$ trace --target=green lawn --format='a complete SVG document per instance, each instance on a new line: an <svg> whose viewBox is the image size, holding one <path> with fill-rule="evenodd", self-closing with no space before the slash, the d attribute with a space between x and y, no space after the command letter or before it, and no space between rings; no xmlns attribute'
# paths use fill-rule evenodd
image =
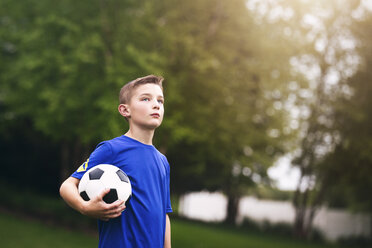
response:
<svg viewBox="0 0 372 248"><path fill-rule="evenodd" d="M176 248L187 248L185 247L194 248L335 248L336 246L321 244L315 244L305 243L293 240L291 238L279 237L264 234L250 233L247 231L242 231L223 227L222 225L217 226L204 224L194 223L186 221L172 221L172 245Z"/></svg>
<svg viewBox="0 0 372 248"><path fill-rule="evenodd" d="M264 235L245 233L231 229L225 229L220 226L213 226L185 221L179 220L172 220L172 244L174 248L243 248L290 248L294 247L299 248L335 248L333 246L310 244L296 242L290 239ZM85 234L77 230L67 230L64 228L53 227L42 223L38 221L33 221L0 213L0 247L6 248L80 248L97 247L97 236Z"/></svg>
<svg viewBox="0 0 372 248"><path fill-rule="evenodd" d="M79 233L79 231L70 231L65 229L43 224L41 222L21 219L13 216L0 213L0 247L5 248L74 248L97 247L97 240L95 236Z"/></svg>

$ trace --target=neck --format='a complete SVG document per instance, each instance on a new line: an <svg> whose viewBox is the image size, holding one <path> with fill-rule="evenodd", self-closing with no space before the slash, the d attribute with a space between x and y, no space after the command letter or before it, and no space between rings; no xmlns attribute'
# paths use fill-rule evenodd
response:
<svg viewBox="0 0 372 248"><path fill-rule="evenodd" d="M146 130L133 128L129 128L128 132L124 134L126 136L136 140L140 142L148 145L152 145L152 141L154 134L154 130Z"/></svg>

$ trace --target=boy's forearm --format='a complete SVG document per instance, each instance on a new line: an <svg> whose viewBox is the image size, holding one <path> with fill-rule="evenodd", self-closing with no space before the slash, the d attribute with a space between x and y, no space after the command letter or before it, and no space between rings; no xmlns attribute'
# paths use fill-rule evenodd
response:
<svg viewBox="0 0 372 248"><path fill-rule="evenodd" d="M77 189L79 182L79 180L75 178L71 177L64 181L60 188L60 195L69 206L78 211L81 213L83 213L84 204L82 199L79 194Z"/></svg>
<svg viewBox="0 0 372 248"><path fill-rule="evenodd" d="M170 220L168 214L166 216L166 228L165 233L164 248L171 248L171 229Z"/></svg>

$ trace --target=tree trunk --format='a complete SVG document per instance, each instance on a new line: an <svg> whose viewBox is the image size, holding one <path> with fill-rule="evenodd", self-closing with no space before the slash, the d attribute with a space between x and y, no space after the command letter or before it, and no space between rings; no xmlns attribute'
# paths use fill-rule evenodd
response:
<svg viewBox="0 0 372 248"><path fill-rule="evenodd" d="M328 180L326 179L324 179L322 184L321 184L320 188L317 192L315 199L312 203L310 208L308 217L307 222L305 226L305 232L307 240L312 238L313 225L313 221L316 214L323 201L326 189L327 189L328 184Z"/></svg>
<svg viewBox="0 0 372 248"><path fill-rule="evenodd" d="M309 241L312 238L313 224L314 217L317 209L315 206L310 209L308 214L307 217L304 227L304 238L308 239Z"/></svg>
<svg viewBox="0 0 372 248"><path fill-rule="evenodd" d="M306 209L302 206L300 207L296 207L295 210L295 218L294 222L293 231L294 236L303 239L305 236L305 230L304 230L306 215Z"/></svg>
<svg viewBox="0 0 372 248"><path fill-rule="evenodd" d="M372 239L372 210L370 213L370 239Z"/></svg>
<svg viewBox="0 0 372 248"><path fill-rule="evenodd" d="M309 196L307 188L303 193L300 188L302 184L302 182L304 178L302 175L300 179L293 199L293 204L295 208L295 218L293 228L293 232L294 236L302 239L305 238L306 234L305 228L306 218L306 209L308 201Z"/></svg>
<svg viewBox="0 0 372 248"><path fill-rule="evenodd" d="M238 213L238 209L240 197L235 195L230 195L232 194L228 195L228 196L227 215L225 221L225 223L232 225L236 225L236 221Z"/></svg>
<svg viewBox="0 0 372 248"><path fill-rule="evenodd" d="M316 193L315 200L310 203L309 195L310 191L308 188L305 192L301 192L297 188L294 199L294 204L296 209L295 212L295 219L293 232L296 237L303 239L311 239L313 227L313 221L317 211L323 200L326 187L327 183L324 183Z"/></svg>

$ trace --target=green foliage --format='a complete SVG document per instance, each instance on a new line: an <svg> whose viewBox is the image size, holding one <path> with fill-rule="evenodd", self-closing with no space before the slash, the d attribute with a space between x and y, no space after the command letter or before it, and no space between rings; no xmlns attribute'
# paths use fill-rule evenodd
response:
<svg viewBox="0 0 372 248"><path fill-rule="evenodd" d="M371 187L370 171L371 143L370 127L371 105L369 100L371 75L368 71L371 51L370 38L371 12L364 7L362 1L344 1L277 1L273 3L266 1L258 1L252 4L267 8L261 16L262 21L275 17L274 13L276 9L288 8L290 14L279 23L285 33L295 40L295 48L299 50L291 59L291 64L293 71L291 96L297 113L296 120L299 125L299 137L292 164L300 169L300 178L297 189L293 196L293 202L296 209L295 230L299 236L306 237L310 232L313 219L319 206L327 202L334 206L342 207L350 204L356 209L371 212L370 198L367 192ZM353 45L345 46L348 41Z"/></svg>
<svg viewBox="0 0 372 248"><path fill-rule="evenodd" d="M370 176L372 172L372 133L371 129L372 123L372 104L370 96L372 92L371 82L372 74L368 68L372 66L372 47L369 42L372 35L369 27L372 23L372 14L356 23L352 30L359 43L358 52L361 58L361 63L357 72L348 80L348 84L353 93L351 97L339 101L336 107L336 127L339 132L342 139L334 151L325 159L323 173L332 175L332 182L329 195L331 204L342 204L348 206L354 210L372 213L372 202L369 196L372 185L372 180Z"/></svg>
<svg viewBox="0 0 372 248"><path fill-rule="evenodd" d="M270 60L264 60L268 56L274 57L279 55L264 45L265 33L256 26L250 12L246 9L243 1L232 1L228 2L218 1L186 2L182 1L176 5L166 3L169 10L161 15L161 22L168 31L170 44L165 51L168 55L166 75L169 82L166 86L167 110L164 126L159 130L169 159L177 164L177 170L172 178L176 185L176 189L182 192L191 190L210 189L208 190L222 189L228 191L233 180L231 172L234 164L248 168L265 178L265 168L271 165L276 156L284 150L285 135L279 131L280 137L273 138L267 135L268 131L275 128L281 130L285 122L285 113L279 110L271 116L262 114L271 108L272 100L264 98L274 88L281 89L274 79L266 77L271 71L278 68ZM238 185L248 186L253 184L252 179L242 177ZM286 74L284 68L280 73ZM283 56L284 64L287 62ZM191 183L189 177L193 178Z"/></svg>
<svg viewBox="0 0 372 248"><path fill-rule="evenodd" d="M337 244L338 243L340 247L347 247L354 248L352 247L359 248L366 248L371 247L372 243L372 242L371 238L352 237L348 237L350 238L343 238L339 240L338 240Z"/></svg>
<svg viewBox="0 0 372 248"><path fill-rule="evenodd" d="M88 25L84 23L78 23L58 11L58 6L53 7L46 2L36 12L36 17L32 16L23 20L13 16L14 12L9 11L9 16L4 16L10 20L5 27L12 36L13 29L20 29L17 41L7 41L15 47L15 53L11 57L4 88L4 101L17 116L25 116L32 120L33 126L53 139L57 141L65 140L70 142L78 139L85 143L107 136L107 129L101 128L101 132L96 132L97 128L105 126L107 119L111 119L109 111L104 111L106 106L101 102L107 102L99 99L115 92L106 89L112 85L105 78L106 70L105 65L104 42L101 35L97 30L98 23ZM25 27L21 24L25 22L29 24ZM79 14L84 16L84 11Z"/></svg>
<svg viewBox="0 0 372 248"><path fill-rule="evenodd" d="M124 133L127 125L116 111L118 91L123 84L137 77L152 73L164 75L165 79L166 113L163 125L157 132L155 143L168 157L172 165L172 182L176 193L204 189L242 192L245 188L255 184L251 177L266 178L266 169L271 166L276 157L287 150L288 132L284 132L287 115L286 110L273 108L273 102L284 102L286 98L286 88L284 82L289 74L289 56L288 47L278 30L268 23L262 23L266 29L261 29L254 21L253 14L246 9L245 1L237 0L227 2L216 0L192 1L109 1L73 2L69 0L62 0L57 3L30 0L20 2L2 1L0 15L1 21L0 44L3 51L0 55L1 71L1 84L0 109L5 117L1 122L5 131L10 122L25 119L31 123L30 127L44 134L54 142L61 144L61 178L67 176L81 160L76 154L88 155L91 146L104 139L108 139ZM245 176L241 173L234 179L231 172L236 163L242 168L249 168L253 173ZM280 50L267 41L267 33L281 45Z"/></svg>

